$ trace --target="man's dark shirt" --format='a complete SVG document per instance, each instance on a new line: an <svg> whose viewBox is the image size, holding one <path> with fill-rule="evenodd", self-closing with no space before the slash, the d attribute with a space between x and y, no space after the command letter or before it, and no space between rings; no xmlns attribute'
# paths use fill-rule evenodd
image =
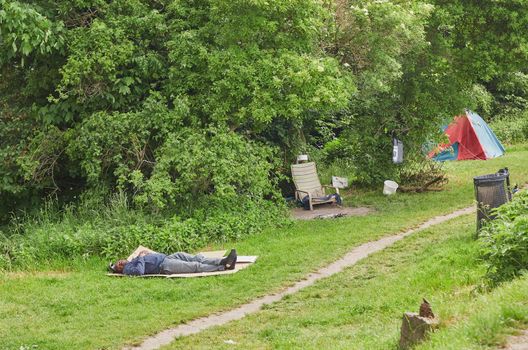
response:
<svg viewBox="0 0 528 350"><path fill-rule="evenodd" d="M160 265L164 260L166 256L165 254L157 253L151 253L144 256L135 258L125 265L123 270L123 274L128 275L159 274L160 270Z"/></svg>

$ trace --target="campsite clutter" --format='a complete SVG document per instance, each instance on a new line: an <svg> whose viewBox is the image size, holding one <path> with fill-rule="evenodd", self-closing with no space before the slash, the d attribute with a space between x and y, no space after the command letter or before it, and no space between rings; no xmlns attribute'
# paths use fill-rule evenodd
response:
<svg viewBox="0 0 528 350"><path fill-rule="evenodd" d="M398 164L404 163L403 162L403 157L404 153L403 142L394 136L393 136L392 140L393 144L393 154L392 159L393 163Z"/></svg>
<svg viewBox="0 0 528 350"><path fill-rule="evenodd" d="M460 160L484 160L501 156L504 154L505 150L503 146L489 126L478 114L466 109L464 115L455 117L454 121L448 126L444 130L449 139L449 144L440 145L438 149L429 153L429 157L437 161Z"/></svg>
<svg viewBox="0 0 528 350"><path fill-rule="evenodd" d="M397 189L400 186L395 181L389 180L385 180L384 183L383 194L386 195L392 195L396 193Z"/></svg>
<svg viewBox="0 0 528 350"><path fill-rule="evenodd" d="M474 184L475 197L477 205L477 235L483 224L486 221L495 219L496 216L493 209L497 208L506 203L512 200L513 195L516 191L511 188L509 168L498 169L497 173L478 176L473 178Z"/></svg>
<svg viewBox="0 0 528 350"><path fill-rule="evenodd" d="M344 189L348 187L348 179L343 177L332 176L332 186L339 189Z"/></svg>
<svg viewBox="0 0 528 350"><path fill-rule="evenodd" d="M347 216L363 216L373 212L373 208L364 207L352 208L342 207L342 198L340 194L340 189L346 189L349 185L348 178L335 176L332 176L332 186L321 185L317 172L315 162L308 162L308 155L299 155L297 158L297 164L293 164L291 167L292 178L295 186L295 200L302 205L303 209L297 208L292 210L293 217L300 220L339 218ZM325 188L332 188L335 193L327 194ZM326 206L322 206L315 211L314 205L331 204Z"/></svg>
<svg viewBox="0 0 528 350"><path fill-rule="evenodd" d="M404 145L402 141L396 137L396 133L394 131L392 134L392 146L393 144L392 162L395 164L402 164L404 160ZM395 181L389 180L384 181L383 194L386 195L391 195L395 194L399 186Z"/></svg>
<svg viewBox="0 0 528 350"><path fill-rule="evenodd" d="M466 109L464 115L456 116L451 124L445 127L444 131L449 139L449 144L440 144L435 151L429 152L429 157L437 161L458 160L484 160L498 157L504 154L505 149L487 123L476 113ZM322 186L317 175L317 170L314 162L308 162L308 155L302 154L297 157L297 163L291 166L292 177L295 185L295 199L302 203L303 207L308 210L314 210L314 205L333 203L341 204L339 189L348 187L348 179L332 176L332 186ZM392 160L394 164L402 164L404 159L404 144L393 131L392 136L393 153ZM389 179L383 182L383 194L388 196L394 195L399 187L398 183ZM335 194L327 195L324 188L334 188Z"/></svg>
<svg viewBox="0 0 528 350"><path fill-rule="evenodd" d="M308 210L314 210L313 206L321 204L335 203L338 205L342 205L342 199L340 195L339 188L338 186L321 185L317 172L315 162L306 162L309 157L299 156L297 160L301 163L291 165L291 171L293 180L295 187L295 199L301 202L304 208ZM325 188L335 189L333 194L326 194Z"/></svg>

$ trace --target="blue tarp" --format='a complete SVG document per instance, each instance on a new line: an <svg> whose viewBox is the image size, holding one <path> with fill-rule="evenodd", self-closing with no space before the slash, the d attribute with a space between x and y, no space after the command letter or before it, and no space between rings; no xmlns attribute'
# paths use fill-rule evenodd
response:
<svg viewBox="0 0 528 350"><path fill-rule="evenodd" d="M434 157L432 158L436 161L442 161L440 162L446 161L457 160L458 158L458 149L459 145L457 141L456 143L452 144L451 147L448 148L438 154Z"/></svg>

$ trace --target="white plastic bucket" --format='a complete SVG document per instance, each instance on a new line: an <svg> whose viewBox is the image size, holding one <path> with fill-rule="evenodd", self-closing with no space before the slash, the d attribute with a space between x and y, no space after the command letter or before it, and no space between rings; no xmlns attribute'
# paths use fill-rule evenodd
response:
<svg viewBox="0 0 528 350"><path fill-rule="evenodd" d="M383 194L387 195L391 195L395 193L399 185L395 182L390 180L386 180L385 182L384 180L384 185Z"/></svg>

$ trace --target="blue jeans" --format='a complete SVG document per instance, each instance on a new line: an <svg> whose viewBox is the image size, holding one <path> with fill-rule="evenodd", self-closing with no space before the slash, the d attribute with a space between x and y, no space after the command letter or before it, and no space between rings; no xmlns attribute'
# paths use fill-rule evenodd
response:
<svg viewBox="0 0 528 350"><path fill-rule="evenodd" d="M200 254L194 256L187 253L179 252L167 256L161 264L160 267L160 274L198 273L201 272L209 272L225 270L225 266L221 264L222 258L207 258Z"/></svg>

